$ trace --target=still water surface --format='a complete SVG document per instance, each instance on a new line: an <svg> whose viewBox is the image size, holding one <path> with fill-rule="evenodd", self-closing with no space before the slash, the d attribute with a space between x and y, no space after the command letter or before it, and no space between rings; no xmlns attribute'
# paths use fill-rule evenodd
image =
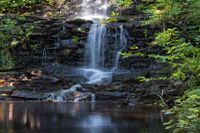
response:
<svg viewBox="0 0 200 133"><path fill-rule="evenodd" d="M108 103L102 102L98 103L59 103L37 102L0 102L0 133L165 133L162 124L162 116L158 107L136 106L119 106L113 103Z"/></svg>

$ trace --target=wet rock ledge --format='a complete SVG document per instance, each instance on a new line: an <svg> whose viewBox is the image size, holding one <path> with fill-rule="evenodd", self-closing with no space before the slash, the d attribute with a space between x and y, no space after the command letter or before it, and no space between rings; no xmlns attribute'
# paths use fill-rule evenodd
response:
<svg viewBox="0 0 200 133"><path fill-rule="evenodd" d="M70 69L63 68L63 73L57 73L58 69L52 70L47 72L46 67L40 68L30 68L8 74L9 73L0 73L1 78L0 85L0 100L23 100L56 101L92 101L95 97L95 101L111 101L116 102L119 104L131 104L142 103L149 104L156 103L162 100L164 100L168 105L173 104L174 97L183 93L183 89L184 87L182 82L177 82L162 80L158 80L146 82L141 82L140 80L136 79L131 75L127 75L115 76L112 83L105 85L95 85L80 83L80 81L84 81L83 77L69 77L69 75L65 75L65 71Z"/></svg>

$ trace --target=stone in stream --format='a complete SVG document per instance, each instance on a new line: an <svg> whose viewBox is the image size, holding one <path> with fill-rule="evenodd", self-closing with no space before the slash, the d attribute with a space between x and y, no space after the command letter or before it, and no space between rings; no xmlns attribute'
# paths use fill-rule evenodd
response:
<svg viewBox="0 0 200 133"><path fill-rule="evenodd" d="M77 91L82 89L82 86L79 84L73 86L69 89L64 90L60 90L57 94L58 96L65 97L72 93L77 92Z"/></svg>
<svg viewBox="0 0 200 133"><path fill-rule="evenodd" d="M89 92L81 92L83 91L83 87L79 84L73 86L69 89L63 90L61 90L55 93L50 93L48 98L47 99L47 100L52 101L72 101L76 102L81 101L88 101L92 99L92 94Z"/></svg>
<svg viewBox="0 0 200 133"><path fill-rule="evenodd" d="M17 90L13 92L14 93L9 96L14 99L29 100L43 100L47 98L48 98L48 94L46 93L32 91L18 90Z"/></svg>

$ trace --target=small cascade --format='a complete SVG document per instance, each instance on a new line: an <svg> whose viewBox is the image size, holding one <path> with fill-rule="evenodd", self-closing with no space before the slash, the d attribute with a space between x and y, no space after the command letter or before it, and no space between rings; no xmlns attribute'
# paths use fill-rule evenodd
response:
<svg viewBox="0 0 200 133"><path fill-rule="evenodd" d="M93 92L91 95L91 102L95 102L96 100L96 96Z"/></svg>
<svg viewBox="0 0 200 133"><path fill-rule="evenodd" d="M46 63L47 61L47 52L46 48L43 49L42 58L42 65Z"/></svg>
<svg viewBox="0 0 200 133"><path fill-rule="evenodd" d="M83 6L81 18L86 19L92 20L93 22L89 32L87 42L85 54L85 60L86 60L85 64L79 71L84 77L88 79L88 84L107 84L111 82L113 73L118 69L120 57L120 53L123 51L126 46L127 41L126 38L124 31L123 25L116 25L115 28L114 42L115 43L111 44L108 43L110 39L108 36L111 33L108 33L108 28L106 24L101 24L101 22L107 19L109 15L108 11L109 7L109 1L107 0L83 0L82 6ZM113 49L110 45L114 45Z"/></svg>
<svg viewBox="0 0 200 133"><path fill-rule="evenodd" d="M88 101L91 99L92 102L95 102L96 97L94 96L96 95L90 92L84 91L84 90L81 85L77 84L78 85L75 85L68 89L61 90L57 92L53 93L49 93L49 95L47 99L45 100L49 101L60 102L69 101L73 102Z"/></svg>
<svg viewBox="0 0 200 133"><path fill-rule="evenodd" d="M86 60L86 67L82 68L81 71L84 77L88 79L88 84L106 84L111 82L113 73L118 69L120 57L120 53L125 49L127 42L127 40L124 31L123 25L117 26L116 26L115 30L114 41L113 48L109 46L108 41L110 38L107 36L111 33L108 33L106 25L103 25L95 21L93 25L91 27L88 37L85 60Z"/></svg>
<svg viewBox="0 0 200 133"><path fill-rule="evenodd" d="M114 71L118 69L120 59L120 55L122 51L126 48L127 41L124 31L123 25L120 25L120 34L119 41L118 42L120 47L119 50L116 54L114 65L112 70Z"/></svg>
<svg viewBox="0 0 200 133"><path fill-rule="evenodd" d="M55 43L54 43L50 46L43 49L42 58L42 65L47 64L45 63L51 62L48 60L53 59L55 60L56 56L55 53L56 55L56 49L60 48L60 37L59 36L55 39Z"/></svg>
<svg viewBox="0 0 200 133"><path fill-rule="evenodd" d="M73 86L70 88L65 90L61 90L57 92L53 93L50 93L48 99L46 100L59 101L65 101L65 99L69 96L70 96L75 93L76 93L78 89L82 88L82 86L78 84ZM74 100L75 102L76 97Z"/></svg>

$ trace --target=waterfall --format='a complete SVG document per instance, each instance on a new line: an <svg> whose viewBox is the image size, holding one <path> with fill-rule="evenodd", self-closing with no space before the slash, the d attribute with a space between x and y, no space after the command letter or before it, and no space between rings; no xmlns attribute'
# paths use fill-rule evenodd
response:
<svg viewBox="0 0 200 133"><path fill-rule="evenodd" d="M94 22L94 24L92 25L89 33L87 47L86 52L86 56L87 62L89 66L90 67L94 69L97 68L99 69L103 67L104 65L104 50L105 40L106 30L105 26L98 23L99 22Z"/></svg>
<svg viewBox="0 0 200 133"><path fill-rule="evenodd" d="M47 52L46 48L44 48L42 54L42 65L44 65L47 61Z"/></svg>
<svg viewBox="0 0 200 133"><path fill-rule="evenodd" d="M109 0L82 0L81 8L82 6L81 13L81 18L90 20L99 19L103 19L108 18L108 14Z"/></svg>
<svg viewBox="0 0 200 133"><path fill-rule="evenodd" d="M112 70L115 71L117 69L118 69L120 57L120 53L125 49L127 42L126 35L125 37L123 25L120 25L120 34L119 41L117 42L119 42L118 46L120 47L118 52L116 54L114 65Z"/></svg>
<svg viewBox="0 0 200 133"><path fill-rule="evenodd" d="M107 36L111 33L108 33L108 29L106 24L101 24L102 21L107 19L108 17L109 1L107 0L83 0L82 6L83 6L82 10L82 14L81 18L91 20L93 21L93 23L88 34L87 44L86 45L85 58L86 62L84 67L80 69L80 73L82 73L84 77L88 79L87 83L92 84L100 84L109 83L111 82L113 73L118 69L120 57L120 54L125 47L127 42L126 37L124 33L124 30L123 25L116 25L115 27L114 44L108 44L110 38ZM110 48L110 45L114 45L114 49Z"/></svg>
<svg viewBox="0 0 200 133"><path fill-rule="evenodd" d="M95 102L96 100L96 95L95 94L91 94L91 102Z"/></svg>

